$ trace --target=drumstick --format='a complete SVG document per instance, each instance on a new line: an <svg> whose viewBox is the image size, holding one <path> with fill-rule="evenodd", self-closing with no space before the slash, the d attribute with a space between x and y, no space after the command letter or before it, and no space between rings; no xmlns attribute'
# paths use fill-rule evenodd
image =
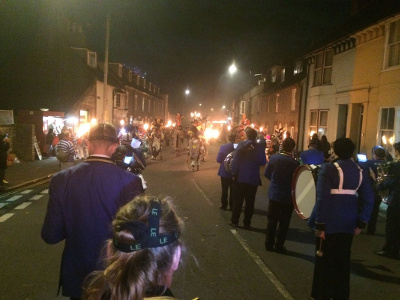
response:
<svg viewBox="0 0 400 300"><path fill-rule="evenodd" d="M319 248L316 252L316 255L320 257L324 256L323 255L322 246L322 240L324 239L320 238L320 241Z"/></svg>

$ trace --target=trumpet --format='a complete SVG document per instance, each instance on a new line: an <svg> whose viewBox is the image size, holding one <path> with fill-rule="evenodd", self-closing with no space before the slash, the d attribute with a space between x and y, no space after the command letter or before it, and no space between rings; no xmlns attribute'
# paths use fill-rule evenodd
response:
<svg viewBox="0 0 400 300"><path fill-rule="evenodd" d="M376 164L377 166L377 174L376 183L379 184L383 183L388 177L393 177L393 175L389 174L389 168L392 162L388 161L390 162L387 162ZM387 204L389 193L387 189L383 190L379 190L378 193L384 203Z"/></svg>

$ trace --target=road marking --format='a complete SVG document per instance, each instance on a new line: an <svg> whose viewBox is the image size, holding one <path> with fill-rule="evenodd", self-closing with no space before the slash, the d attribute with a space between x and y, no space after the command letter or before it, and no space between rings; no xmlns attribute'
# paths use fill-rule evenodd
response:
<svg viewBox="0 0 400 300"><path fill-rule="evenodd" d="M4 207L5 206L9 204L7 203L0 203L0 208Z"/></svg>
<svg viewBox="0 0 400 300"><path fill-rule="evenodd" d="M44 194L48 194L49 190L47 189L44 190L40 193Z"/></svg>
<svg viewBox="0 0 400 300"><path fill-rule="evenodd" d="M14 196L10 198L7 200L5 201L8 202L12 202L17 200L23 196L20 195L16 195L18 196Z"/></svg>
<svg viewBox="0 0 400 300"><path fill-rule="evenodd" d="M33 202L25 202L19 205L20 206L15 207L15 209L19 209L20 210L24 209L32 203Z"/></svg>
<svg viewBox="0 0 400 300"><path fill-rule="evenodd" d="M205 199L207 203L211 206L215 206L214 205L204 192L200 187L195 180L196 179L192 179L192 180L194 184L198 190L202 195Z"/></svg>
<svg viewBox="0 0 400 300"><path fill-rule="evenodd" d="M36 195L32 197L28 200L38 200L44 196L45 195Z"/></svg>
<svg viewBox="0 0 400 300"><path fill-rule="evenodd" d="M293 299L295 299L289 292L285 287L272 272L263 262L260 258L248 245L244 239L240 236L236 230L232 229L231 228L231 232L242 245L263 272L282 295L285 299L295 300Z"/></svg>
<svg viewBox="0 0 400 300"><path fill-rule="evenodd" d="M4 214L4 215L0 217L0 222L3 222L10 218L10 217L14 215L13 213L6 213L8 214Z"/></svg>
<svg viewBox="0 0 400 300"><path fill-rule="evenodd" d="M28 194L34 190L30 190L28 189L23 191L19 194Z"/></svg>

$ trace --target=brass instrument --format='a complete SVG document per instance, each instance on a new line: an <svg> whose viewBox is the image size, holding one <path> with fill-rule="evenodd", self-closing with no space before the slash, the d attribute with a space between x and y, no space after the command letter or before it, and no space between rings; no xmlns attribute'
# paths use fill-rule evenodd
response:
<svg viewBox="0 0 400 300"><path fill-rule="evenodd" d="M391 161L388 162L380 163L376 164L377 166L377 174L376 183L379 184L383 183L388 177L392 177L394 176L389 174L389 170L390 166L392 163ZM382 190L379 190L378 193L384 203L387 204L388 197L389 195L389 191L386 189Z"/></svg>

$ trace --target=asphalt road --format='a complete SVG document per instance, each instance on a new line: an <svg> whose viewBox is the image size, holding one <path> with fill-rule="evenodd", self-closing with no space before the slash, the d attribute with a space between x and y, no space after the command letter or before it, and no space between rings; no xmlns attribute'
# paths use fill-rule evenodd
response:
<svg viewBox="0 0 400 300"><path fill-rule="evenodd" d="M266 220L268 180L262 178L263 186L259 187L256 200L256 212L252 221L252 229L232 228L228 225L230 218L230 211L220 211L220 182L217 172L218 164L214 161L220 144L214 144L209 147L208 157L197 172L190 172L185 155L176 157L169 146L163 149L163 160L149 161L144 176L148 184L147 193L155 195L166 194L174 197L187 226L183 238L186 245L186 249L181 266L175 274L172 290L179 299L191 299L198 297L203 300L222 299L309 299L312 279L314 254L313 235L303 220L293 214L291 225L285 246L289 249L288 255L266 252L264 246ZM6 195L0 195L0 202L20 196L15 202L14 208L0 217L0 299L64 299L56 296L58 281L59 265L63 244L48 246L39 237L48 199L47 189L48 183L23 188ZM374 255L372 251L380 248L384 242L384 218L380 217L378 225L378 231L375 236L361 235L354 238L353 247L351 285L351 299L399 299L400 291L400 262Z"/></svg>

